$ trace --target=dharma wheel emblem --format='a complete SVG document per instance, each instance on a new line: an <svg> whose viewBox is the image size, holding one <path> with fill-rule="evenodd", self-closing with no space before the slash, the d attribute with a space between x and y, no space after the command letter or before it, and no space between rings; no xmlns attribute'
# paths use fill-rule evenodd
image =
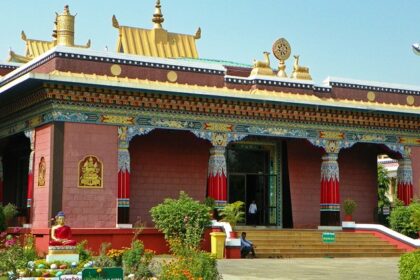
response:
<svg viewBox="0 0 420 280"><path fill-rule="evenodd" d="M279 60L282 61L286 60L290 57L291 53L291 48L289 43L285 38L281 38L277 40L274 43L272 48L274 56Z"/></svg>

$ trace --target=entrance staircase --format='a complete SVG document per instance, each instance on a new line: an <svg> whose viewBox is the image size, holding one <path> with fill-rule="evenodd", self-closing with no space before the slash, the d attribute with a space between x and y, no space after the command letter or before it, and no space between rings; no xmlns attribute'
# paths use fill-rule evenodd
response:
<svg viewBox="0 0 420 280"><path fill-rule="evenodd" d="M384 257L399 256L406 252L370 233L357 233L351 232L335 231L335 242L331 243L323 243L322 236L323 231L317 230L296 230L262 229L250 227L237 228L238 237L241 231L245 231L249 240L253 242L256 247L256 254L258 258L278 258L333 257Z"/></svg>

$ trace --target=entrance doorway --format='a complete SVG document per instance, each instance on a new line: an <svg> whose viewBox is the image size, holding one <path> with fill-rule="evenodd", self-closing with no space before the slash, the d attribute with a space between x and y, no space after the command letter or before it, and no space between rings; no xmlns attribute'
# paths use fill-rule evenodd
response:
<svg viewBox="0 0 420 280"><path fill-rule="evenodd" d="M277 225L277 177L274 166L275 149L269 149L264 145L240 145L238 144L229 148L227 157L228 165L228 199L229 203L242 200L245 204L246 217L245 222L246 225ZM253 221L247 211L252 201L255 201L258 209L257 214L256 221Z"/></svg>

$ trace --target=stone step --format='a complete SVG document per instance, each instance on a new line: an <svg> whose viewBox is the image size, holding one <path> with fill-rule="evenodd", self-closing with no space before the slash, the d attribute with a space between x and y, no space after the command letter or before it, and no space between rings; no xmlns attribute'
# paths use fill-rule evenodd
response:
<svg viewBox="0 0 420 280"><path fill-rule="evenodd" d="M401 253L402 251L396 248L380 248L382 249L374 248L335 248L331 247L327 248L264 248L256 247L256 252L261 253L293 253L308 252L312 252L316 251L317 253L324 252L335 252L340 253L344 252L351 253L366 253L364 252L375 253L375 252L382 253L384 252L389 253L393 252L397 253Z"/></svg>
<svg viewBox="0 0 420 280"><path fill-rule="evenodd" d="M269 254L263 254L257 253L257 257L260 258L335 258L356 257L397 257L401 255L401 253L393 253L395 252L389 253L352 253L342 252L340 253L336 252L332 254L328 253L305 252L299 252L301 253L293 254L294 253L286 254L288 253L276 254L271 253Z"/></svg>

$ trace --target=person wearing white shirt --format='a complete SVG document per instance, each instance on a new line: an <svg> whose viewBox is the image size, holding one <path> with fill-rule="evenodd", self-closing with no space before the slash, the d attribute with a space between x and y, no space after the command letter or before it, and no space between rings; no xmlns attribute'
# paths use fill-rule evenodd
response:
<svg viewBox="0 0 420 280"><path fill-rule="evenodd" d="M249 217L250 219L249 224L254 224L252 225L256 226L257 220L257 206L255 200L253 200L249 207L248 211Z"/></svg>

